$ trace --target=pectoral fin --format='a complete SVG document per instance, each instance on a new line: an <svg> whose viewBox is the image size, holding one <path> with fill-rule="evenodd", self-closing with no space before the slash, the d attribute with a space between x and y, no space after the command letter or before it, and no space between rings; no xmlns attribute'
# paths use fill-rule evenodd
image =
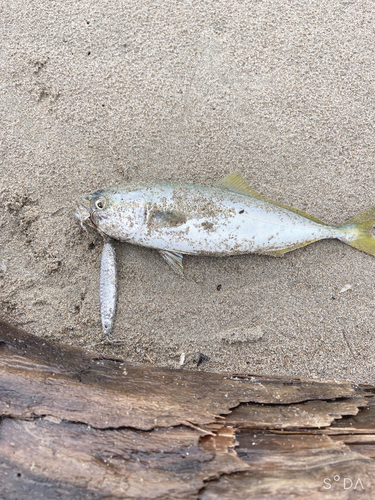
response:
<svg viewBox="0 0 375 500"><path fill-rule="evenodd" d="M188 219L187 215L181 212L175 211L160 211L155 213L155 219L163 225L167 227L177 227L185 224Z"/></svg>
<svg viewBox="0 0 375 500"><path fill-rule="evenodd" d="M170 251L164 250L160 250L159 252L165 260L171 267L174 271L183 276L183 264L182 262L183 256L181 253Z"/></svg>
<svg viewBox="0 0 375 500"><path fill-rule="evenodd" d="M228 190L240 194L250 196L257 199L265 201L289 210L320 224L326 225L323 221L303 211L273 200L264 196L256 191L249 187L246 182L243 178L239 173L231 173L213 185L216 186L215 187Z"/></svg>

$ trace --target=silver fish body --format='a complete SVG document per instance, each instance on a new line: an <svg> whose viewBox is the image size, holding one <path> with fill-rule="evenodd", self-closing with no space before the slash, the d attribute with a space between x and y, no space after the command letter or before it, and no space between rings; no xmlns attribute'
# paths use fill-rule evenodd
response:
<svg viewBox="0 0 375 500"><path fill-rule="evenodd" d="M104 244L101 262L100 283L100 306L102 326L104 334L108 334L111 332L114 320L115 314L117 294L116 266L115 251L111 241L105 241Z"/></svg>
<svg viewBox="0 0 375 500"><path fill-rule="evenodd" d="M337 238L361 250L375 254L374 240L369 234L368 226L372 223L375 216L374 207L356 217L339 227L333 227L304 212L271 200L251 189L239 174L231 174L212 186L200 186L182 183L132 184L124 187L99 191L82 199L79 208L79 216L82 222L86 221L105 235L118 240L153 248L159 250L164 258L178 271L182 272L182 255L187 254L220 256L253 253L277 256L321 239Z"/></svg>
<svg viewBox="0 0 375 500"><path fill-rule="evenodd" d="M272 206L266 201L248 197L217 188L209 188L191 185L182 185L170 184L156 187L144 191L145 207L144 218L139 217L139 225L131 236L122 231L123 223L113 224L109 229L111 237L131 243L161 250L166 250L189 254L221 256L250 253L267 254L324 238L345 237L345 232L315 222L285 208Z"/></svg>

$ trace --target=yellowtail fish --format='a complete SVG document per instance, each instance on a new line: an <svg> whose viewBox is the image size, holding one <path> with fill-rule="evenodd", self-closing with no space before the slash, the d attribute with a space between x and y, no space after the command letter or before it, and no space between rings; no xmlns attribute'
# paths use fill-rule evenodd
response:
<svg viewBox="0 0 375 500"><path fill-rule="evenodd" d="M98 230L103 236L158 250L173 269L182 274L183 270L183 254L221 256L251 253L278 256L322 239L336 238L364 252L375 255L375 238L370 234L375 221L375 205L336 228L302 211L272 200L258 193L249 187L239 173L232 173L212 186L205 186L183 183L136 183L117 188L100 190L79 200L77 215L82 223L87 223Z"/></svg>

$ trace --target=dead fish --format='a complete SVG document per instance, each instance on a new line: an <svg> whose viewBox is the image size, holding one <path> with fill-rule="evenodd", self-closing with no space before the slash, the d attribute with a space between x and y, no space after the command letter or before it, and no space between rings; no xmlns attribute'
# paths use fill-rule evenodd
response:
<svg viewBox="0 0 375 500"><path fill-rule="evenodd" d="M249 187L239 173L232 173L212 186L204 186L181 183L136 183L117 188L100 190L79 200L77 215L82 223L87 223L98 230L104 236L134 244L157 249L174 270L183 274L183 254L221 256L251 253L278 256L322 239L336 238L364 252L375 255L375 239L370 232L375 220L375 206L370 208L337 227L329 225L309 214L265 197Z"/></svg>
<svg viewBox="0 0 375 500"><path fill-rule="evenodd" d="M114 248L110 240L106 239L104 242L101 264L100 281L100 306L102 326L104 334L109 334L112 329L115 313L117 294L116 267L115 252Z"/></svg>

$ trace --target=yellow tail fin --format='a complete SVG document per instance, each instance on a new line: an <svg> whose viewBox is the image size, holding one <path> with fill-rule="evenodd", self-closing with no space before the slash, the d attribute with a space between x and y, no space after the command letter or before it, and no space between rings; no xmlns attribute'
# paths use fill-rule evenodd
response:
<svg viewBox="0 0 375 500"><path fill-rule="evenodd" d="M375 225L375 206L373 206L349 220L338 229L341 229L347 233L347 237L341 239L351 246L364 252L375 256L375 239L371 232L372 227Z"/></svg>

